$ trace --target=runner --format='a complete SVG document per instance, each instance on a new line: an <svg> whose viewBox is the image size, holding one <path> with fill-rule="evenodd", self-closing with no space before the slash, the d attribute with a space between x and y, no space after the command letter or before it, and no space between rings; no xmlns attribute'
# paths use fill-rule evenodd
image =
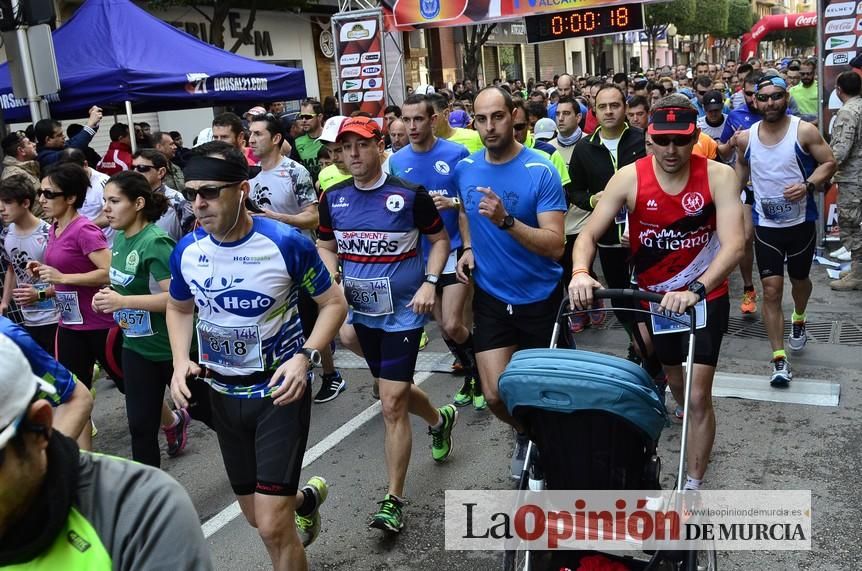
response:
<svg viewBox="0 0 862 571"><path fill-rule="evenodd" d="M378 380L384 420L388 491L369 527L397 533L403 528L404 485L412 446L412 433L408 411L421 417L428 424L432 442L432 456L437 463L446 460L452 451L452 429L457 420L457 410L450 404L436 410L422 390L413 381L422 327L435 304L435 291L450 250L444 224L429 194L423 189L386 174L382 168L383 135L373 119L357 116L343 122L338 139L343 145L344 158L354 178L328 189L320 206L319 250L331 273L337 274L339 258L343 266L343 285L353 311L353 323L365 358L373 377ZM426 271L418 254L420 232L432 243Z"/></svg>
<svg viewBox="0 0 862 571"><path fill-rule="evenodd" d="M295 230L263 217L251 218L244 201L250 191L248 164L241 152L225 142L210 142L195 149L184 170L186 196L192 203L200 227L179 241L171 257L171 284L166 316L174 367L170 393L178 407L186 407L191 394L185 379L201 375L201 365L209 368L213 419L227 474L246 520L258 530L276 570L307 568L304 547L315 540L320 530L319 508L328 494L325 480L314 476L302 490L297 489L310 420L310 364L319 365L319 350L330 342L346 313L345 302L316 253L313 244ZM297 313L298 288L306 288L321 308L317 323L309 339L303 337ZM195 328L197 332L200 366L188 359Z"/></svg>
<svg viewBox="0 0 862 571"><path fill-rule="evenodd" d="M454 170L459 161L469 155L464 146L434 136L435 123L440 120L428 96L415 94L406 100L402 107L402 120L407 127L410 144L389 159L390 173L427 189L440 213L450 239L450 252L436 287L437 297L433 313L448 347L465 369L466 373L462 387L455 394L453 401L456 406L465 406L472 403L478 411L487 407L477 376L472 336L464 323L464 310L469 291L468 286L459 282L455 273L455 268L463 246L459 228L460 201L454 182ZM423 236L422 249L426 266L432 246Z"/></svg>
<svg viewBox="0 0 862 571"><path fill-rule="evenodd" d="M125 402L134 460L159 468L158 429L160 425L168 443L167 453L170 458L179 455L187 444L190 416L186 409L171 411L164 402L164 388L170 384L172 373L171 354L164 314L168 297L170 278L169 259L175 243L164 231L154 224L169 206L164 194L153 191L145 177L132 171L122 171L110 179L105 189L106 202L104 210L111 227L116 231L109 274L111 286L102 288L93 298L93 308L100 313L112 315L123 333L122 367L126 392Z"/></svg>
<svg viewBox="0 0 862 571"><path fill-rule="evenodd" d="M784 319L782 308L785 259L793 296L792 330L788 340L790 350L801 351L808 341L805 328L807 304L813 287L809 275L816 244L818 214L814 196L815 190L828 182L835 171L836 165L831 149L814 126L787 114L787 85L781 77L765 77L756 87L757 107L763 119L753 125L749 131L738 134L738 147L743 150L737 161L737 173L742 181L751 180L754 200L753 217L756 257L764 293L763 317L772 350L772 366L771 387L786 388L793 378L785 352L783 339Z"/></svg>
<svg viewBox="0 0 862 571"><path fill-rule="evenodd" d="M85 217L78 214L78 208L84 203L90 179L79 165L68 163L53 166L42 181L42 187L38 193L45 214L55 220L49 231L49 238L43 262L31 261L27 268L43 282L53 285L55 299L60 311L60 317L56 340L56 358L90 390L93 383L93 368L97 361L106 369L106 337L114 321L109 317L95 312L91 305L93 296L103 284L108 283L108 271L111 261L111 254L102 231ZM79 439L79 445L89 450L91 434L86 428Z"/></svg>
<svg viewBox="0 0 862 571"><path fill-rule="evenodd" d="M319 139L326 147L330 154L332 164L321 169L318 179L318 183L321 194L336 184L352 177L344 162L341 143L336 142L339 129L344 121L347 117L339 115L329 118L325 123Z"/></svg>
<svg viewBox="0 0 862 571"><path fill-rule="evenodd" d="M589 272L599 241L622 206L628 209L632 252L638 288L665 294L660 309L680 313L695 305L706 324L696 332L693 380L689 414L688 462L685 489L699 489L703 481L715 435L715 417L711 399L711 389L723 334L726 330L729 314L727 277L737 264L743 249L742 215L736 178L730 167L691 154L699 133L696 128L697 112L686 96L675 94L663 98L652 111L648 132L651 138L653 154L619 170L608 183L602 197L575 245L569 294L572 305L581 309L591 307L594 288L603 287ZM666 329L667 334L657 331L654 318L650 324L655 351L663 367L676 402L684 403L684 383L681 365L687 354L688 329Z"/></svg>
<svg viewBox="0 0 862 571"><path fill-rule="evenodd" d="M451 141L465 146L470 153L475 152L482 149L481 139L475 130L469 129L452 127L449 122L449 115L451 111L450 102L446 95L441 93L431 93L429 96L434 107L435 112L438 116L438 120L435 127L435 136L439 138Z"/></svg>
<svg viewBox="0 0 862 571"><path fill-rule="evenodd" d="M513 125L515 105L509 93L500 88L487 87L478 94L474 103L475 115L474 121L485 148L460 162L455 169L455 180L463 207L461 230L465 251L457 266L458 278L464 283L474 280L474 343L480 379L487 403L496 416L518 430L522 429L508 413L498 393L499 378L515 350L548 346L560 297L559 279L563 270L557 262L564 252L564 215L567 210L565 196L559 174L550 161L536 151L526 148L515 140ZM527 439L522 433L517 440L512 470L520 475Z"/></svg>
<svg viewBox="0 0 862 571"><path fill-rule="evenodd" d="M37 196L28 179L19 174L0 181L0 215L7 228L3 244L2 257L7 266L0 313L6 314L13 299L20 309L24 327L30 335L46 352L53 354L59 313L49 284L40 280L27 269L30 262L43 262L48 241L50 225L32 214L31 206Z"/></svg>

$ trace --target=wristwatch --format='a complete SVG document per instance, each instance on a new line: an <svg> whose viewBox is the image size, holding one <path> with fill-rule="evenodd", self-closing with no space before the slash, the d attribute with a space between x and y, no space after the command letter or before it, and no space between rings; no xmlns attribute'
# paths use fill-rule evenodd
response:
<svg viewBox="0 0 862 571"><path fill-rule="evenodd" d="M451 199L453 203L455 210L459 210L461 207L461 202L460 198L456 197L451 198Z"/></svg>
<svg viewBox="0 0 862 571"><path fill-rule="evenodd" d="M38 301L45 301L47 298L47 291L44 289L38 289L37 292L37 297Z"/></svg>
<svg viewBox="0 0 862 571"><path fill-rule="evenodd" d="M307 357L309 364L309 369L316 367L321 365L321 353L316 349L310 349L306 347L302 347L297 352Z"/></svg>
<svg viewBox="0 0 862 571"><path fill-rule="evenodd" d="M698 281L695 281L688 286L688 290L693 293L695 293L698 297L698 301L702 301L706 295L706 289L704 284Z"/></svg>
<svg viewBox="0 0 862 571"><path fill-rule="evenodd" d="M514 226L515 220L512 215L506 215L503 220L499 227L500 229L507 230Z"/></svg>
<svg viewBox="0 0 862 571"><path fill-rule="evenodd" d="M806 190L808 193L812 193L816 191L816 186L813 182L806 180L805 182Z"/></svg>
<svg viewBox="0 0 862 571"><path fill-rule="evenodd" d="M439 280L439 276L434 274L427 274L424 281L433 285L437 285L437 284Z"/></svg>

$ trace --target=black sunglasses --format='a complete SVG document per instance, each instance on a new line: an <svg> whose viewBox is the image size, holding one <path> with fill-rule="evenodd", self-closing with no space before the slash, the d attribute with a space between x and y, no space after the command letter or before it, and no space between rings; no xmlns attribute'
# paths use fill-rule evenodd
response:
<svg viewBox="0 0 862 571"><path fill-rule="evenodd" d="M61 197L65 195L65 193L61 191L54 191L47 189L40 189L36 192L38 198L43 196L49 200L54 198Z"/></svg>
<svg viewBox="0 0 862 571"><path fill-rule="evenodd" d="M766 102L770 100L774 101L778 101L784 99L786 93L782 92L775 92L777 93L767 94L759 93L755 95L756 100L760 102Z"/></svg>
<svg viewBox="0 0 862 571"><path fill-rule="evenodd" d="M316 116L317 115L309 114L301 114L297 116L299 119L308 120L314 119Z"/></svg>
<svg viewBox="0 0 862 571"><path fill-rule="evenodd" d="M158 167L156 167L152 165L134 165L132 169L139 173L146 173L157 168Z"/></svg>
<svg viewBox="0 0 862 571"><path fill-rule="evenodd" d="M657 146L666 147L672 143L677 147L683 147L689 145L694 138L694 134L690 135L651 135L652 142Z"/></svg>
<svg viewBox="0 0 862 571"><path fill-rule="evenodd" d="M217 199L223 190L241 183L237 182L232 182L217 186L203 186L198 188L184 187L183 192L184 196L190 201L194 201L198 195L207 200Z"/></svg>
<svg viewBox="0 0 862 571"><path fill-rule="evenodd" d="M744 91L744 94L749 97L753 97L755 94L755 92L753 91Z"/></svg>

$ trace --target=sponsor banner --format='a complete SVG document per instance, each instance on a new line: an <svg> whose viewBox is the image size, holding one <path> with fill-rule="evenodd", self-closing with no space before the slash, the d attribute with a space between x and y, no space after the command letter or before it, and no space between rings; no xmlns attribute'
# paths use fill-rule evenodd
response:
<svg viewBox="0 0 862 571"><path fill-rule="evenodd" d="M840 241L840 229L838 223L838 210L837 205L838 189L838 185L832 184L825 194L824 201L824 210L826 214L825 219L825 237L827 241Z"/></svg>
<svg viewBox="0 0 862 571"><path fill-rule="evenodd" d="M628 3L632 0L382 0L386 29L406 31L417 28L460 26L466 26L493 21L510 20L528 16L587 8L594 8L619 5ZM661 2L667 0L643 0L643 3Z"/></svg>
<svg viewBox="0 0 862 571"><path fill-rule="evenodd" d="M835 83L838 75L843 72L852 69L849 64L862 50L858 49L862 46L862 2L843 0L823 0L819 2L820 14L818 25L822 33L822 66L817 78L821 96L822 114L820 128L827 140L830 139L836 111L843 105L835 92Z"/></svg>
<svg viewBox="0 0 862 571"><path fill-rule="evenodd" d="M673 491L595 491L587 490L569 491L447 490L445 494L445 545L447 550L588 550L611 551L690 550L768 550L772 551L811 550L811 490L711 490L677 493Z"/></svg>
<svg viewBox="0 0 862 571"><path fill-rule="evenodd" d="M341 114L348 116L357 111L368 113L382 124L383 110L386 104L386 99L384 95L385 83L383 28L382 11L378 9L339 13L332 17L332 31L335 42L335 57L341 106Z"/></svg>

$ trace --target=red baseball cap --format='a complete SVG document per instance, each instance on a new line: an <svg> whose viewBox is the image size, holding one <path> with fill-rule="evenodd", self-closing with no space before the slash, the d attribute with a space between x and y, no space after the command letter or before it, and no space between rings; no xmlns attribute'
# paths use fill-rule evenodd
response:
<svg viewBox="0 0 862 571"><path fill-rule="evenodd" d="M691 135L695 131L698 114L696 110L688 108L661 108L653 111L650 117L650 123L648 127L648 133L651 135L672 135L676 134L681 135Z"/></svg>
<svg viewBox="0 0 862 571"><path fill-rule="evenodd" d="M363 138L373 138L382 139L383 135L379 125L374 119L362 116L347 118L342 124L338 133L337 140L339 140L347 133L353 133L358 135Z"/></svg>

